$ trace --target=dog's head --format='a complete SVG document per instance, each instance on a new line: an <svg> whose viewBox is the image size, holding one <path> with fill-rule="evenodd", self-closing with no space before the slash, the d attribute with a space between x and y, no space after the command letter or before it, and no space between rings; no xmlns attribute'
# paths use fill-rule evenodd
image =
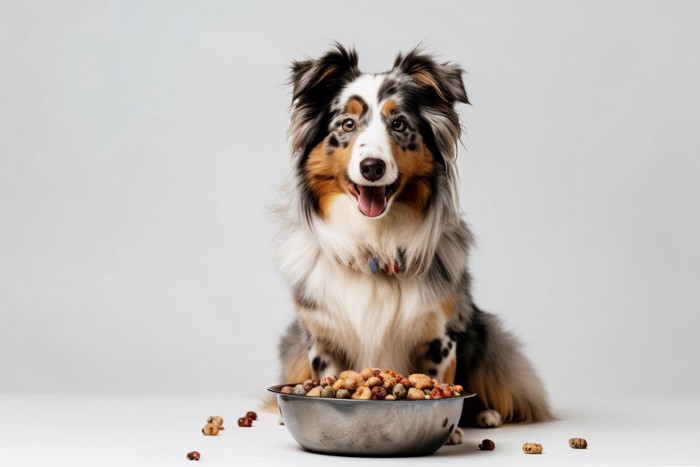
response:
<svg viewBox="0 0 700 467"><path fill-rule="evenodd" d="M455 160L460 131L459 119L454 106L459 102L468 103L462 79L463 69L451 63L437 63L434 58L415 49L408 53L398 55L390 72L375 74L364 74L360 72L356 53L337 45L319 59L293 62L291 81L293 87L292 117L289 133L294 161L303 193L305 216L327 216L339 196L351 201L365 218L376 219L384 217L396 204L401 204L421 216L438 197L458 216L457 178Z"/></svg>

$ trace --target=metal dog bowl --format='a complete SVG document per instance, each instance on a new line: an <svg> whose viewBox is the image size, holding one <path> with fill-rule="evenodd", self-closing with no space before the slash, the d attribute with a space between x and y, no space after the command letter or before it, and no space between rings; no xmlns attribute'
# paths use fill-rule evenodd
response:
<svg viewBox="0 0 700 467"><path fill-rule="evenodd" d="M419 456L431 454L444 445L458 424L465 399L476 395L467 391L458 397L426 400L362 400L313 397L279 393L283 385L267 388L276 395L281 415L287 428L295 440L306 450L317 453L352 456L387 457Z"/></svg>

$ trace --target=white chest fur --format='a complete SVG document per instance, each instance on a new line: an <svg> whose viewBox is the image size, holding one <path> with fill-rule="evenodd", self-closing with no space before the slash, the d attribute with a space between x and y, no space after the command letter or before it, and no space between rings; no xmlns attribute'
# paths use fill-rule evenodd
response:
<svg viewBox="0 0 700 467"><path fill-rule="evenodd" d="M397 226L395 221L392 229L386 228L391 219L386 219L382 222L368 222L358 213L356 207L339 200L334 207L334 215L315 226L315 235L303 229L292 231L282 247L281 266L286 279L301 292L306 300L314 304L314 310L304 314L304 320L313 320L316 328L329 330L324 338L329 339L356 360L352 363L358 368L375 366L407 372L417 346L429 329L443 328L445 318L434 302L434 296L427 288L427 284L420 276L406 277L387 276L380 271L372 273L368 266L372 256L379 256L384 263L391 264L399 248L404 248L420 236L410 225Z"/></svg>

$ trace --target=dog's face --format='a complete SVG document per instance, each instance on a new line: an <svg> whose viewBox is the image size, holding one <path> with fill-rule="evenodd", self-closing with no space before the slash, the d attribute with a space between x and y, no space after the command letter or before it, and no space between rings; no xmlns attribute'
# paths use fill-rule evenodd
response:
<svg viewBox="0 0 700 467"><path fill-rule="evenodd" d="M454 150L460 131L458 117L454 109L455 102L468 102L459 67L448 63L438 64L429 56L415 51L397 57L392 70L378 74L363 74L358 71L356 53L337 47L319 59L293 63L292 80L294 87L290 133L294 155L308 208L307 215L326 216L334 202L342 197L355 203L357 211L368 219L377 219L386 215L395 203L399 203L421 216L439 189L450 185L450 171L454 171Z"/></svg>

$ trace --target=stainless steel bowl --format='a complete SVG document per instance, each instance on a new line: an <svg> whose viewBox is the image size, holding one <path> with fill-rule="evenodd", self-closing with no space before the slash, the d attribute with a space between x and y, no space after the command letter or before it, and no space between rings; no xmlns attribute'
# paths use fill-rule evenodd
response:
<svg viewBox="0 0 700 467"><path fill-rule="evenodd" d="M279 393L284 384L267 389L276 394L280 412L286 426L293 437L304 449L312 452L337 455L382 457L419 456L431 454L444 445L458 424L465 399L473 397L474 393L467 392L458 397L430 400L361 400L312 397Z"/></svg>

